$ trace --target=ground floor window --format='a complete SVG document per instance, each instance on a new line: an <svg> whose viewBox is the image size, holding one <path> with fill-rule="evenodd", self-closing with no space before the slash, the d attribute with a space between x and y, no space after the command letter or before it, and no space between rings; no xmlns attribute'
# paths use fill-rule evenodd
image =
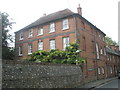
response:
<svg viewBox="0 0 120 90"><path fill-rule="evenodd" d="M23 55L22 46L20 46L19 49L19 56L22 56Z"/></svg>
<svg viewBox="0 0 120 90"><path fill-rule="evenodd" d="M31 54L32 54L32 44L29 44L28 47L28 55Z"/></svg>
<svg viewBox="0 0 120 90"><path fill-rule="evenodd" d="M102 67L102 71L103 75L105 72L104 71L104 67Z"/></svg>
<svg viewBox="0 0 120 90"><path fill-rule="evenodd" d="M100 70L100 66L98 69L98 74L101 74Z"/></svg>

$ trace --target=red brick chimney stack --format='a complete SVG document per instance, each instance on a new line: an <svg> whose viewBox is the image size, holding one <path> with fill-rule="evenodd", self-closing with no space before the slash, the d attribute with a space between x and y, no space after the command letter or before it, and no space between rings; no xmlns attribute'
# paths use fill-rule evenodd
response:
<svg viewBox="0 0 120 90"><path fill-rule="evenodd" d="M79 3L77 10L78 14L80 14L82 17L82 8L81 8Z"/></svg>

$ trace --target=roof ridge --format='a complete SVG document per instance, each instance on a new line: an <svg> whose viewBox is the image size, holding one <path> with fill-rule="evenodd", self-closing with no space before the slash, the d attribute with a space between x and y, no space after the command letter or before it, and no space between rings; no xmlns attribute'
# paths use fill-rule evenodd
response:
<svg viewBox="0 0 120 90"><path fill-rule="evenodd" d="M47 16L43 16L39 18L30 24L19 30L20 31L21 30L28 29L32 27L37 26L41 24L45 23L58 19L68 16L72 14L73 14L75 13L71 11L71 10L67 8L62 10L46 15ZM18 32L18 31L17 30L17 32Z"/></svg>

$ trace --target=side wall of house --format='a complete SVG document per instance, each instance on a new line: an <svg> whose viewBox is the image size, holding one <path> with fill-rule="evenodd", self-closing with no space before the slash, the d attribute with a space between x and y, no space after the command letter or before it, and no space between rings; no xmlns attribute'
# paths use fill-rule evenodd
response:
<svg viewBox="0 0 120 90"><path fill-rule="evenodd" d="M106 55L104 54L105 40L104 42L105 36L102 32L98 30L88 23L79 17L75 17L77 18L77 29L79 34L80 35L76 38L80 40L79 43L80 41L80 48L82 51L80 55L82 57L86 59L86 61L84 65L84 79L87 81L104 78L106 77L106 65L105 63L106 59ZM96 43L98 43L99 57L101 58L97 59L96 56ZM100 74L98 74L98 68L100 68ZM102 54L100 50L102 49ZM104 70L104 71L101 70L105 69Z"/></svg>

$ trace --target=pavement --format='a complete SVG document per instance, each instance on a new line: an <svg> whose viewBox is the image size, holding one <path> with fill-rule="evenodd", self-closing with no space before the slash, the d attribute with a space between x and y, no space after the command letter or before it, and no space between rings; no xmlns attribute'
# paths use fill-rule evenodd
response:
<svg viewBox="0 0 120 90"><path fill-rule="evenodd" d="M89 90L97 87L101 85L111 81L117 78L118 77L111 77L113 78L108 78L95 81L90 82L83 85L76 87L79 88L85 88L89 89Z"/></svg>

